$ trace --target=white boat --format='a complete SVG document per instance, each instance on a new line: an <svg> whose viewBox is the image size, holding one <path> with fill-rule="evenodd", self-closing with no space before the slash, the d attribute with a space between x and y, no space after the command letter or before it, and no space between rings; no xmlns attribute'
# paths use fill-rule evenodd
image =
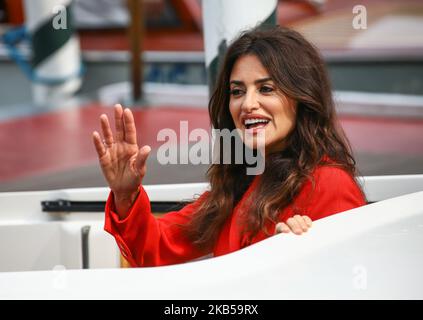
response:
<svg viewBox="0 0 423 320"><path fill-rule="evenodd" d="M360 179L368 199L368 205L331 216L314 222L313 227L304 235L283 234L274 236L239 251L226 255L172 266L141 268L122 268L119 250L113 238L103 230L104 213L88 211L97 209L108 196L108 188L69 189L49 191L0 193L0 299L201 299L410 299L423 299L423 188L423 175L373 176ZM145 187L153 206L163 206L191 198L207 189L208 185L203 183L172 185L153 185Z"/></svg>

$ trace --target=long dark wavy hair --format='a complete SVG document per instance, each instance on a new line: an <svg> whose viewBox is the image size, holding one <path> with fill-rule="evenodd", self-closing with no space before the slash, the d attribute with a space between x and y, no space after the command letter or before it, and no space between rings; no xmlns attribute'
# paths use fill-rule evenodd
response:
<svg viewBox="0 0 423 320"><path fill-rule="evenodd" d="M286 139L284 151L266 155L265 169L255 190L251 195L251 200L245 214L244 229L250 240L261 230L265 232L266 221L276 222L281 211L293 201L306 181L312 180L312 172L318 165L330 165L342 168L352 176L356 176L355 162L350 146L342 130L337 124L336 115L330 84L324 63L317 50L297 32L281 26L264 28L256 28L244 32L229 46L216 82L216 86L209 103L209 115L214 129L236 129L229 109L230 91L230 77L235 61L246 55L254 55L261 61L280 92L297 102L296 121L295 127ZM190 223L186 226L188 234L194 243L201 249L212 249L221 229L254 177L246 175L246 164L212 164L207 173L211 188L208 194L199 206Z"/></svg>

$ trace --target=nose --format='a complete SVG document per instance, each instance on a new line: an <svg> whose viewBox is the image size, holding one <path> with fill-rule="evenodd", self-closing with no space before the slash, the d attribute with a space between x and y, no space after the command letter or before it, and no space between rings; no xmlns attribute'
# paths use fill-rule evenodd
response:
<svg viewBox="0 0 423 320"><path fill-rule="evenodd" d="M242 102L241 109L246 113L251 113L253 110L257 110L258 109L260 104L259 103L258 96L256 92L256 90L247 90L246 94L244 95L244 99Z"/></svg>

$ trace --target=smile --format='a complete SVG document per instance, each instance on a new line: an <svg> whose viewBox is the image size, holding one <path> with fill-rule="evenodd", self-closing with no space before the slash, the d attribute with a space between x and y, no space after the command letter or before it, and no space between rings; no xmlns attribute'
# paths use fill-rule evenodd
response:
<svg viewBox="0 0 423 320"><path fill-rule="evenodd" d="M245 119L243 123L245 127L247 130L252 129L261 129L265 127L270 121L265 119L253 118L249 119Z"/></svg>

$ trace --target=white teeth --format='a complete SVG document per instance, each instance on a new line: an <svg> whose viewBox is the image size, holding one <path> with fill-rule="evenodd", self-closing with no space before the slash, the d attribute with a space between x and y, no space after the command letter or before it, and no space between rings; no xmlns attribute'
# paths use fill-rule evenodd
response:
<svg viewBox="0 0 423 320"><path fill-rule="evenodd" d="M260 119L247 119L244 121L244 125L249 125L259 123L268 123L269 121L270 120Z"/></svg>

